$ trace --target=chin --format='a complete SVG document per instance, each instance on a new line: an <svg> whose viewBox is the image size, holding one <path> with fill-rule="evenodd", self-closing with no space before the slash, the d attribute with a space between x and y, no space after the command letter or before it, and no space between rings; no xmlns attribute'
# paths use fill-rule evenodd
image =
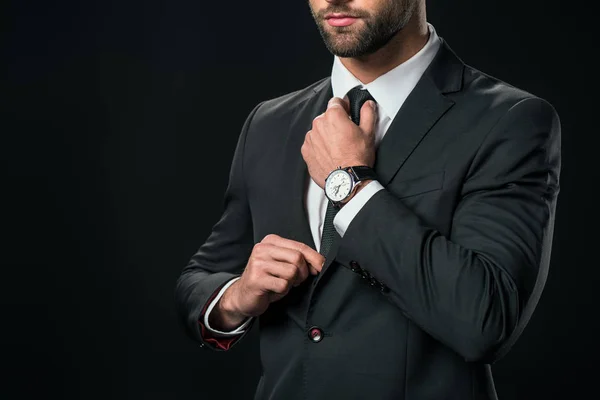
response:
<svg viewBox="0 0 600 400"><path fill-rule="evenodd" d="M344 57L353 57L357 55L357 51L359 51L359 44L356 40L352 40L349 44L349 41L345 40L341 43L343 41L332 41L325 41L326 46L331 53L337 56Z"/></svg>
<svg viewBox="0 0 600 400"><path fill-rule="evenodd" d="M365 54L365 53L360 51L359 52L357 48L350 48L346 47L342 48L338 46L339 47L328 47L329 51L334 55L342 58L359 57Z"/></svg>

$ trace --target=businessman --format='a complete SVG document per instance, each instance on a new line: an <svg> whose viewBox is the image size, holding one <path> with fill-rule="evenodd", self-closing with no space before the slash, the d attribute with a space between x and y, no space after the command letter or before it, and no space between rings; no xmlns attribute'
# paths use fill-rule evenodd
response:
<svg viewBox="0 0 600 400"><path fill-rule="evenodd" d="M318 399L497 399L490 365L506 354L524 329L540 298L548 273L560 171L560 125L557 113L548 102L465 65L426 19L425 0L309 0L309 7L327 48L334 56L331 75L303 89L257 104L245 120L234 154L222 214L205 243L195 253L177 281L175 298L188 333L206 349L225 351L240 342L257 320L262 372L253 398L283 400Z"/></svg>

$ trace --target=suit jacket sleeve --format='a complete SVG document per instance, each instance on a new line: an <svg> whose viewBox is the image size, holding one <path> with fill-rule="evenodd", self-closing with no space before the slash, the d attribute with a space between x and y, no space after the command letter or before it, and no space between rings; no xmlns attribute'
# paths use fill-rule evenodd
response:
<svg viewBox="0 0 600 400"><path fill-rule="evenodd" d="M235 149L224 199L224 211L219 221L213 226L212 231L205 242L192 257L176 282L175 295L176 306L188 334L197 341L201 342L201 346L220 351L229 349L249 332L252 324L241 334L231 339L207 340L209 333L201 324L203 313L212 299L225 283L243 272L254 246L252 220L245 188L246 183L243 174L244 147L248 131L253 117L262 103L260 103L251 111L244 124ZM227 346L218 346L218 341L227 342Z"/></svg>
<svg viewBox="0 0 600 400"><path fill-rule="evenodd" d="M419 327L470 361L494 362L504 354L520 334L539 298L547 275L551 249L556 201L559 190L560 152L560 125L558 116L550 104L539 98L527 98L513 105L486 136L473 159L463 183L461 197L455 212L451 229L447 237L425 223L388 190L380 190L369 200L351 222L340 244L339 252L345 259L354 260L390 289L383 295Z"/></svg>

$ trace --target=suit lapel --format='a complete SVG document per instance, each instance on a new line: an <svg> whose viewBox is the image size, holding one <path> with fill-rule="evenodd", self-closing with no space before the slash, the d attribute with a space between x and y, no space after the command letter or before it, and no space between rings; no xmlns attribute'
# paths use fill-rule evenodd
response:
<svg viewBox="0 0 600 400"><path fill-rule="evenodd" d="M384 187L388 184L422 140L439 119L450 109L454 102L444 95L461 89L464 64L452 51L443 39L438 53L413 90L407 98L390 125L376 152L376 160L374 168L380 182ZM341 238L336 234L336 239L331 248L324 267L314 283L316 286L336 257Z"/></svg>
<svg viewBox="0 0 600 400"><path fill-rule="evenodd" d="M376 160L374 168L377 174L378 180L383 186L387 185L421 141L441 116L453 105L452 101L443 96L429 79L422 79L406 100L389 127L376 152Z"/></svg>
<svg viewBox="0 0 600 400"><path fill-rule="evenodd" d="M376 160L374 168L378 176L378 181L385 187L402 166L406 160L434 125L455 103L444 94L458 91L462 86L463 64L443 40L438 53L402 106L387 131L376 152Z"/></svg>

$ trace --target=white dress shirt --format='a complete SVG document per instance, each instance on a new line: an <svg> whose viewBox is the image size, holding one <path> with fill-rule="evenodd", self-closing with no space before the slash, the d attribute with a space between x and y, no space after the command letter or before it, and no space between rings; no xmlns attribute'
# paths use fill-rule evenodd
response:
<svg viewBox="0 0 600 400"><path fill-rule="evenodd" d="M353 88L358 85L368 90L377 103L378 121L377 119L375 144L376 149L397 113L433 59L440 46L440 40L433 26L428 24L430 34L426 45L411 58L369 83L364 84L355 77L341 62L338 57L334 56L331 78L333 96L343 98ZM327 199L322 189L311 178L306 193L306 210L311 231L316 247L319 252L324 219L327 207ZM353 219L370 198L383 187L378 181L374 180L365 186L349 201L338 212L333 220L333 224L336 230L342 237ZM204 326L216 336L227 337L242 334L253 318L248 318L244 323L233 331L223 332L209 327L208 316L228 287L240 277L236 277L229 281L220 291L208 307L204 317Z"/></svg>

